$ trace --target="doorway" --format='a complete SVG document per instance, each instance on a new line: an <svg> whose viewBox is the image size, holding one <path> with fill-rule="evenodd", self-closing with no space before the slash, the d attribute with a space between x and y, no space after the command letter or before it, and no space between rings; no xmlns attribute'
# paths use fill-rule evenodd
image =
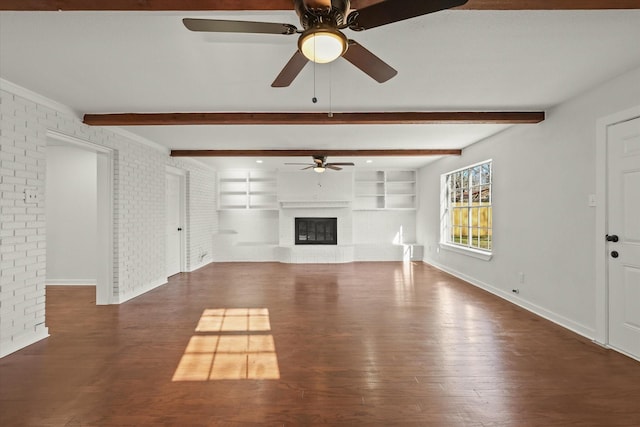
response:
<svg viewBox="0 0 640 427"><path fill-rule="evenodd" d="M84 172L78 170L72 171L69 178L77 182L83 178L72 173L89 173L85 178L90 183L82 194L71 188L62 188L60 193L67 197L75 198L60 216L67 222L67 229L78 238L80 243L74 248L74 240L66 239L66 244L81 253L84 249L85 254L75 256L67 251L55 254L63 256L56 261L50 244L55 242L55 234L47 234L47 283L56 283L55 279L49 276L54 263L63 266L62 278L57 283L70 282L69 284L88 282L85 284L96 284L96 305L112 304L113 300L113 150L55 131L47 131L48 148L63 147L68 153L72 153L80 165L85 160L92 163L81 168ZM84 200L91 209L80 211L76 207L81 198L92 198L92 201ZM48 194L51 183L47 182L47 198L50 203L56 194ZM83 232L77 233L72 230L84 222ZM66 280L77 274L80 269L80 275L92 276ZM64 228L57 225L59 233L65 233ZM76 220L69 220L72 215L78 215Z"/></svg>
<svg viewBox="0 0 640 427"><path fill-rule="evenodd" d="M166 273L168 277L183 271L185 271L184 251L185 245L185 228L184 224L185 210L185 172L179 169L167 166L166 175L166 210L167 214L166 221Z"/></svg>

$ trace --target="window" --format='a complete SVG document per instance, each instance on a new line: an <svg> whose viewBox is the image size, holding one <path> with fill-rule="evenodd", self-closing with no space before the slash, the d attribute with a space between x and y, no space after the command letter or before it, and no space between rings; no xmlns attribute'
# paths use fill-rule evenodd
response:
<svg viewBox="0 0 640 427"><path fill-rule="evenodd" d="M442 238L443 243L488 252L492 251L492 161L488 160L459 170L453 171L444 175L443 190L443 207L442 226L443 231Z"/></svg>

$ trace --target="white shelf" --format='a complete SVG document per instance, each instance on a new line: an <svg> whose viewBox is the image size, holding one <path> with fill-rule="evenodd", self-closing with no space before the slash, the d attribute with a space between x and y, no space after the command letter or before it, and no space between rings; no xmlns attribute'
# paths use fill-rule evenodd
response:
<svg viewBox="0 0 640 427"><path fill-rule="evenodd" d="M218 210L225 210L250 209L261 210L273 210L277 209L276 179L275 171L243 170L229 170L218 173Z"/></svg>
<svg viewBox="0 0 640 427"><path fill-rule="evenodd" d="M417 204L416 201L416 170L357 170L354 175L355 177L355 187L354 210L409 210L416 209Z"/></svg>

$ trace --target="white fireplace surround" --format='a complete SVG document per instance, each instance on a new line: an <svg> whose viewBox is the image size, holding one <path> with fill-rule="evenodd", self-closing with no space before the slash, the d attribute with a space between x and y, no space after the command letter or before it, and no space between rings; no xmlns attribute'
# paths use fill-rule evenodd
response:
<svg viewBox="0 0 640 427"><path fill-rule="evenodd" d="M284 208L280 211L279 230L279 245L276 249L276 254L278 261L286 263L337 263L354 262L354 256L352 230L352 211L348 207L348 203L343 207L335 207L335 202L326 202L313 201L309 202L295 202L297 207ZM295 245L295 217L337 217L337 245Z"/></svg>

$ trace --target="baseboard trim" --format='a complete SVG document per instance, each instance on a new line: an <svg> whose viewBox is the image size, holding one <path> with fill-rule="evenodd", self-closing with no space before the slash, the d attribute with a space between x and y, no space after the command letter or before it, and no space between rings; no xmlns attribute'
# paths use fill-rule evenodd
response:
<svg viewBox="0 0 640 427"><path fill-rule="evenodd" d="M121 294L113 298L113 304L121 304L144 294L156 288L168 283L168 278L162 278L148 284L135 289L126 294Z"/></svg>
<svg viewBox="0 0 640 427"><path fill-rule="evenodd" d="M48 328L45 328L38 332L33 333L23 337L17 341L11 341L4 343L0 344L0 359L6 356L22 349L28 346L44 339L50 336L48 332Z"/></svg>
<svg viewBox="0 0 640 427"><path fill-rule="evenodd" d="M45 281L45 285L51 285L55 286L57 285L61 285L80 286L78 285L87 286L96 286L96 279L48 279Z"/></svg>
<svg viewBox="0 0 640 427"><path fill-rule="evenodd" d="M595 336L595 330L589 328L584 325L573 321L563 316L532 303L518 298L514 298L512 294L453 269L447 267L431 260L423 260L423 262L467 282L472 285L482 289L505 300L556 324L588 339L593 340Z"/></svg>
<svg viewBox="0 0 640 427"><path fill-rule="evenodd" d="M192 272L201 268L213 262L213 260L212 259L208 259L190 268L187 272Z"/></svg>

